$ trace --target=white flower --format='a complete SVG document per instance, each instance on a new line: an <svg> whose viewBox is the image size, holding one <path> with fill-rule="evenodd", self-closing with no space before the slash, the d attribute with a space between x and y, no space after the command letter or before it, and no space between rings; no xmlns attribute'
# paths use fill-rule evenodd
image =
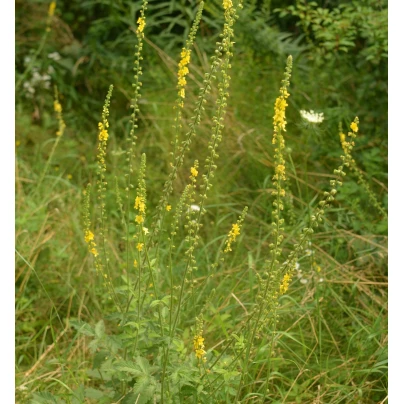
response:
<svg viewBox="0 0 404 404"><path fill-rule="evenodd" d="M25 96L28 98L33 98L33 96L35 93L35 89L32 85L31 82L27 81L23 83L23 85L25 92Z"/></svg>
<svg viewBox="0 0 404 404"><path fill-rule="evenodd" d="M48 58L49 58L56 61L60 60L61 58L60 54L58 52L54 52L49 54L48 53Z"/></svg>
<svg viewBox="0 0 404 404"><path fill-rule="evenodd" d="M324 114L322 113L316 113L312 110L308 111L302 110L300 110L300 115L301 113L302 118L311 123L319 123L323 122L324 118Z"/></svg>
<svg viewBox="0 0 404 404"><path fill-rule="evenodd" d="M295 264L295 270L298 271L299 271L300 265L297 261Z"/></svg>
<svg viewBox="0 0 404 404"><path fill-rule="evenodd" d="M143 230L143 232L146 236L149 232L148 228L144 227L142 228Z"/></svg>
<svg viewBox="0 0 404 404"><path fill-rule="evenodd" d="M198 211L198 212L200 211L200 207L197 205L192 204L191 206L190 204L190 209L194 211Z"/></svg>
<svg viewBox="0 0 404 404"><path fill-rule="evenodd" d="M301 278L300 281L300 283L305 284L306 284L308 283L308 279Z"/></svg>
<svg viewBox="0 0 404 404"><path fill-rule="evenodd" d="M38 71L33 69L32 82L35 84L40 82L41 80L42 82L42 77L39 73Z"/></svg>
<svg viewBox="0 0 404 404"><path fill-rule="evenodd" d="M310 256L313 255L313 250L309 249L307 249L305 250L306 256Z"/></svg>

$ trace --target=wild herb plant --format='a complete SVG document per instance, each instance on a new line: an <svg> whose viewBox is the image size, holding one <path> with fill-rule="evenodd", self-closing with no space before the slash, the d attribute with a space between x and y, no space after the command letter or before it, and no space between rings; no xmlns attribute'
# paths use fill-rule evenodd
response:
<svg viewBox="0 0 404 404"><path fill-rule="evenodd" d="M45 373L40 389L48 391L33 394L33 403L66 402L136 403L173 402L231 403L240 402L324 402L353 401L384 394L376 375L385 373L386 349L378 310L383 314L383 297L376 288L372 295L366 280L379 281L370 277L351 286L352 274L371 272L372 266L361 268L354 259L346 264L336 263L329 283L323 282L324 266L320 266L312 244L314 231L323 220L327 229L333 226L328 239L340 237L334 198L345 177L345 167L350 168L366 188L366 183L351 154L359 122L355 119L346 138L340 135L344 153L341 163L332 175L329 189L317 205L312 200L303 215L294 205L291 178L299 176L285 142L292 136L286 132L286 110L289 99L292 58L288 58L285 74L275 106L273 134L268 130L264 135L273 142L268 180L261 194L270 208L270 231L264 217L254 216L254 207L237 210L238 219L228 223L218 238L210 234L208 202L217 186L225 183L222 173L226 161L218 155L227 124L225 120L233 49L233 28L238 11L231 1L223 1L225 25L199 92L193 115L189 118L184 107L190 104L189 70L202 9L201 4L179 58L177 77L177 97L172 119L173 144L169 171L158 198L145 163L150 154L139 151L142 78L145 35L150 24L145 0L137 18L135 63L130 123L123 160L124 175L111 179L111 145L117 126L110 114L113 86L109 89L99 123L96 168L97 179L85 189L83 197L83 230L91 271L83 273L88 262L67 253L69 262L81 262L80 277L94 288L83 288L82 302L90 294L96 303L88 312L86 321L69 321L80 332L73 335L62 319L68 319L75 290L66 282L70 294L67 315L62 314L63 304L52 300L35 264L38 255L17 255L36 275L52 305L50 318L31 340L32 348L19 363L37 357L20 387L23 395L36 390L41 383L35 374L53 350L58 354L46 366L57 365L56 372ZM39 198L52 178L48 171L65 127L61 104L56 94L54 106L59 128L54 146L35 180L36 194L26 196ZM211 126L207 150L198 149L197 160L190 161L195 138L204 134L203 121L209 114ZM256 219L261 219L259 237L252 238L256 250L248 251L236 242L251 234ZM81 348L76 365L70 365L70 357L58 342L65 338L73 356L79 341ZM311 284L303 294L315 296L307 305L295 298L308 280ZM368 186L369 197L381 215L385 212ZM364 292L356 299L366 307L366 312L350 303L359 291ZM24 292L30 276L20 269L19 274L24 276L20 289ZM216 251L208 260L200 259L210 245ZM97 323L95 309L102 306L105 318ZM249 274L249 291L239 281ZM66 392L56 398L49 394L59 388ZM87 363L87 345L92 353L92 367ZM41 240L40 233L31 250L35 251ZM229 302L229 295L239 304L236 309ZM44 224L45 240L52 230ZM27 301L20 298L17 305L23 308ZM331 285L340 272L343 280ZM43 203L47 221L49 203ZM307 266L309 272L302 275L300 268ZM300 334L291 332L294 325L300 329ZM63 260L53 268L65 268ZM19 352L29 343L22 341ZM93 287L98 280L103 287ZM47 340L54 342L45 349ZM225 224L227 215L219 218ZM302 217L308 217L307 223L302 223Z"/></svg>
<svg viewBox="0 0 404 404"><path fill-rule="evenodd" d="M108 119L112 85L107 95L98 129L98 168L97 191L99 225L91 224L91 186L87 187L83 204L84 238L93 257L97 273L101 276L115 310L94 327L84 323L73 323L79 330L94 337L91 347L95 354L92 377L98 380L98 389L88 390L87 396L106 402L112 400L141 403L156 402L256 402L265 403L273 393L270 388L277 334L279 298L287 292L298 265L297 261L307 245L314 230L323 220L326 211L331 205L345 175L344 166L353 166L350 154L354 141L345 141L341 165L334 171L330 190L326 192L282 264L285 234L283 212L286 195L285 182L287 178L285 155L286 111L292 68L292 56L288 58L280 93L275 103L273 136L275 172L272 177L272 229L267 261L256 273L259 291L252 309L232 332L221 351L212 350L205 342L204 317L206 305L215 294L214 288L201 296L197 290L207 286L194 278L199 269L195 254L200 244L203 215L219 159L218 148L222 139L223 122L227 104L233 43L233 27L237 17L236 7L228 0L223 1L225 21L222 35L211 60L210 71L206 73L189 127L182 142L183 122L182 109L186 100L186 87L193 44L203 9L202 1L187 41L182 51L178 69L177 100L175 105L173 127L175 134L170 172L154 215L148 213L146 155L141 154L136 191L133 182L136 153L136 134L141 84L143 39L147 21L145 0L138 20L132 121L126 156L127 169L123 202L118 177L115 182L115 193L124 231L125 259L111 256L108 234L106 197L108 189L105 174L109 124ZM188 168L189 180L176 204L173 185L196 135L210 90L215 83L218 89L213 116L208 154L202 167L197 160ZM227 235L224 248L210 270L221 271L226 267L226 258L233 248L247 215L246 207ZM261 350L267 351L267 361L259 366L255 358ZM256 375L264 370L266 376L260 385L255 385ZM348 136L354 137L359 121L355 118ZM224 369L221 361L224 356L231 362ZM119 277L120 262L124 269Z"/></svg>

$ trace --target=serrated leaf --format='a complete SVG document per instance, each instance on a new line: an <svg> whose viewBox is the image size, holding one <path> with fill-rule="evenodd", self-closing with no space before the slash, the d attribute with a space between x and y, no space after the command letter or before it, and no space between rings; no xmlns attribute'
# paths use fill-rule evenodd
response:
<svg viewBox="0 0 404 404"><path fill-rule="evenodd" d="M104 397L105 397L104 393L101 391L90 387L85 389L85 397L98 400Z"/></svg>
<svg viewBox="0 0 404 404"><path fill-rule="evenodd" d="M152 399L154 394L156 390L156 380L152 377L145 376L138 379L133 389L133 393L136 397L136 404L146 404Z"/></svg>
<svg viewBox="0 0 404 404"><path fill-rule="evenodd" d="M122 371L125 372L132 374L136 377L138 377L144 375L143 371L138 367L136 363L128 361L123 361L116 364L115 365L116 370Z"/></svg>
<svg viewBox="0 0 404 404"><path fill-rule="evenodd" d="M74 328L80 333L87 336L95 336L95 333L92 327L87 323L83 321L79 320L70 320L70 325Z"/></svg>
<svg viewBox="0 0 404 404"><path fill-rule="evenodd" d="M39 392L33 394L33 398L31 399L30 404L56 404L60 403L55 396L48 392Z"/></svg>
<svg viewBox="0 0 404 404"><path fill-rule="evenodd" d="M72 404L80 404L84 403L85 399L85 390L83 385L80 385L75 391L74 389L72 400Z"/></svg>
<svg viewBox="0 0 404 404"><path fill-rule="evenodd" d="M131 322L127 322L124 326L125 327L129 327L129 326L133 327L138 330L140 327L139 323L132 321Z"/></svg>
<svg viewBox="0 0 404 404"><path fill-rule="evenodd" d="M96 324L95 329L95 334L100 340L105 334L105 325L103 320L101 320Z"/></svg>
<svg viewBox="0 0 404 404"><path fill-rule="evenodd" d="M164 305L164 302L161 300L155 300L151 302L150 307L152 308L158 305Z"/></svg>

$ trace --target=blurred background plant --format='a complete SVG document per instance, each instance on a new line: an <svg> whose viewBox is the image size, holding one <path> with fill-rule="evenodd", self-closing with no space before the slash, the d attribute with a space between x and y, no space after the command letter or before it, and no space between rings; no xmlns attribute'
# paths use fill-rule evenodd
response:
<svg viewBox="0 0 404 404"><path fill-rule="evenodd" d="M16 1L16 81L22 80L16 96L16 307L17 323L16 332L17 396L21 401L46 402L46 394L32 398L38 391L66 392L66 386L79 394L88 377L85 370L91 361L86 336L78 335L66 325L69 318L97 323L106 299L94 274L87 271L87 255L82 240L80 217L77 207L85 186L95 175L96 128L107 87L113 82L115 89L111 110L111 141L114 151L109 157L110 181L120 172L120 157L124 150L123 133L128 130L135 34L141 2L126 0L59 1L49 24L49 1ZM228 273L214 279L226 305L240 282L247 297L252 293L251 273L262 259L256 239L265 240L269 231L271 207L265 194L273 172L271 146L272 106L277 96L286 56L294 56L293 95L288 101L287 170L291 174L287 184L293 196L285 206L286 222L291 225L310 215L311 206L329 181L329 175L341 153L338 125L340 121L347 127L355 114L361 118L361 129L354 156L358 167L383 206L387 208L387 1L251 1L245 1L236 32L229 105L221 154L221 175L217 175L203 231L219 238L228 231L224 218L237 216L245 204L251 208L244 228L249 229ZM274 381L284 402L379 402L386 396L387 319L386 296L387 258L387 223L368 201L366 191L349 174L329 217L308 246L309 255L300 262L302 274L291 286L291 294L283 298L280 330L286 330L279 348L286 359L311 370L304 374L279 363L279 379ZM171 115L176 96L176 58L187 37L198 4L196 0L149 1L145 42L143 69L144 96L140 100L139 151L148 155L148 189L150 203L156 205L168 166L173 136ZM190 71L189 96L195 98L223 23L221 0L213 0L206 3ZM57 127L53 112L53 85L58 88L67 128L39 190L35 186L51 153ZM229 313L210 307L211 321L206 325L212 342L222 329L235 325ZM299 113L304 110L323 114L323 122L308 121ZM209 266L212 253L207 246L196 259ZM241 268L249 268L250 278L234 275ZM328 350L326 370L318 360ZM190 154L183 166L191 166L197 155ZM207 117L200 126L209 134ZM208 143L201 137L196 140L196 147ZM316 390L320 379L323 391ZM179 173L183 184L187 175ZM185 117L194 111L185 109ZM40 42L47 31L46 42ZM315 345L317 350L306 353Z"/></svg>

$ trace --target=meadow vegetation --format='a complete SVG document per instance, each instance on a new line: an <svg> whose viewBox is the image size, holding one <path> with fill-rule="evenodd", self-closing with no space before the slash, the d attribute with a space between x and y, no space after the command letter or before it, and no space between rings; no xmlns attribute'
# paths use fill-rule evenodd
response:
<svg viewBox="0 0 404 404"><path fill-rule="evenodd" d="M372 0L304 2L216 0L208 1L96 1L86 2L16 2L16 403L387 403L387 2Z"/></svg>

